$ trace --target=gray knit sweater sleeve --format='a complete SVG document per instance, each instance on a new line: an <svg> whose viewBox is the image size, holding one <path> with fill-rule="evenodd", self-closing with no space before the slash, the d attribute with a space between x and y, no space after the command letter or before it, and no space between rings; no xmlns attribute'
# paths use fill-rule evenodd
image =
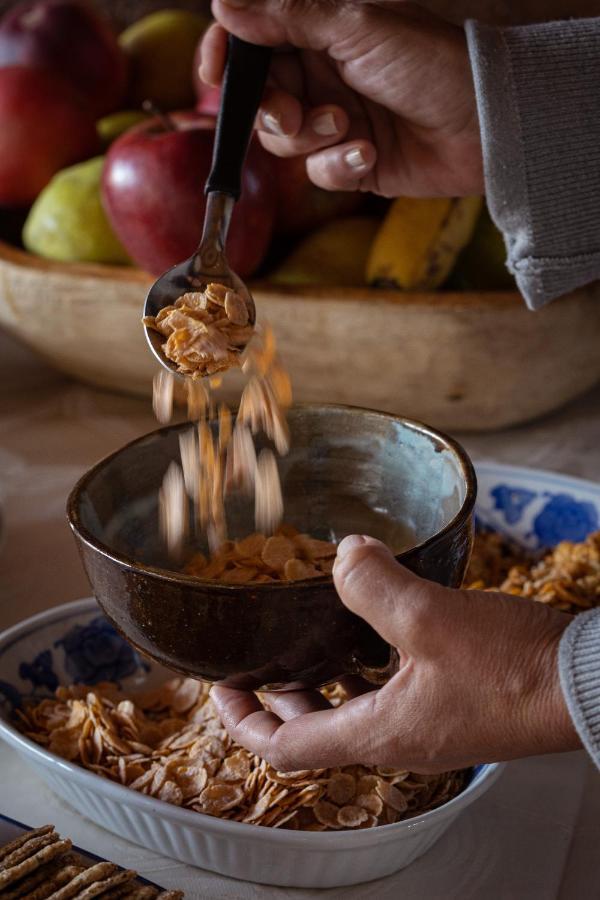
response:
<svg viewBox="0 0 600 900"><path fill-rule="evenodd" d="M596 764L600 769L600 608L577 616L565 631L561 639L559 650L559 670L562 688L570 714L582 742Z"/></svg>
<svg viewBox="0 0 600 900"><path fill-rule="evenodd" d="M508 251L508 264L529 306L534 309L568 291L600 278L600 17L515 27L497 28L470 21L466 27L482 137L487 200L492 217L504 235Z"/></svg>

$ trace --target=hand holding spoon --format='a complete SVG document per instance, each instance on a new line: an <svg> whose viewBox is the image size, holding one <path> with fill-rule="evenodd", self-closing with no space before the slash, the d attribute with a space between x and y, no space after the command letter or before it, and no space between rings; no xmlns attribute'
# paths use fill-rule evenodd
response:
<svg viewBox="0 0 600 900"><path fill-rule="evenodd" d="M230 35L228 56L222 88L221 103L216 129L212 166L205 188L206 206L203 234L198 248L192 257L170 269L155 282L147 295L144 307L144 317L155 317L163 309L174 304L177 299L187 292L203 291L211 282L229 287L239 295L246 305L249 325L254 326L256 315L253 298L244 283L229 267L225 252L226 239L233 207L240 194L242 169L267 76L272 52L270 48L253 45ZM164 336L145 322L144 327L149 346L161 365L179 374L178 366L163 352Z"/></svg>

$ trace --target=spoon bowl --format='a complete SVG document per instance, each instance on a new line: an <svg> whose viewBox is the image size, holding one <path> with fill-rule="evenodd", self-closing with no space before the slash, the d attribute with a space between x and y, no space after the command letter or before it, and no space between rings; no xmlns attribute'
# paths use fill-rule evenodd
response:
<svg viewBox="0 0 600 900"><path fill-rule="evenodd" d="M204 234L199 248L191 257L168 270L150 288L144 304L144 318L157 316L161 309L174 304L179 297L190 291L203 291L211 281L230 287L244 300L248 313L248 321L253 327L257 318L253 297L243 281L229 267L223 247L234 202L230 195L220 192L208 194ZM150 348L159 363L173 374L181 376L176 364L165 356L162 348L166 338L152 327L144 324L145 335Z"/></svg>

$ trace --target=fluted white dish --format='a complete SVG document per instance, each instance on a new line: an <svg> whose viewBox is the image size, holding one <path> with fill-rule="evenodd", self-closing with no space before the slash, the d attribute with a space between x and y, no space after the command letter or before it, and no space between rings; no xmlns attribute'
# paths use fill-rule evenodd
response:
<svg viewBox="0 0 600 900"><path fill-rule="evenodd" d="M481 766L463 793L438 809L406 821L365 830L318 833L284 830L224 820L177 807L121 786L54 755L21 734L11 722L15 705L36 696L47 694L56 682L66 684L85 674L85 681L120 680L125 689L136 689L159 682L169 674L158 665L140 660L108 625L93 597L59 606L22 622L0 635L0 737L7 741L52 789L81 814L122 837L175 859L235 878L262 883L301 887L328 887L353 884L378 878L404 867L425 852L443 834L459 813L490 787L500 773L502 765Z"/></svg>

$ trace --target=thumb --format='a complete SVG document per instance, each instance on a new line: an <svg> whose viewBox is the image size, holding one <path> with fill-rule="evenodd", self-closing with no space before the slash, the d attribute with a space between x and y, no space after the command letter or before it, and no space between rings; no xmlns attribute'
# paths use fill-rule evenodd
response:
<svg viewBox="0 0 600 900"><path fill-rule="evenodd" d="M344 605L371 625L390 644L408 651L427 627L440 586L418 577L397 562L389 549L382 542L367 536L353 535L343 539L338 548L333 573L335 586Z"/></svg>

